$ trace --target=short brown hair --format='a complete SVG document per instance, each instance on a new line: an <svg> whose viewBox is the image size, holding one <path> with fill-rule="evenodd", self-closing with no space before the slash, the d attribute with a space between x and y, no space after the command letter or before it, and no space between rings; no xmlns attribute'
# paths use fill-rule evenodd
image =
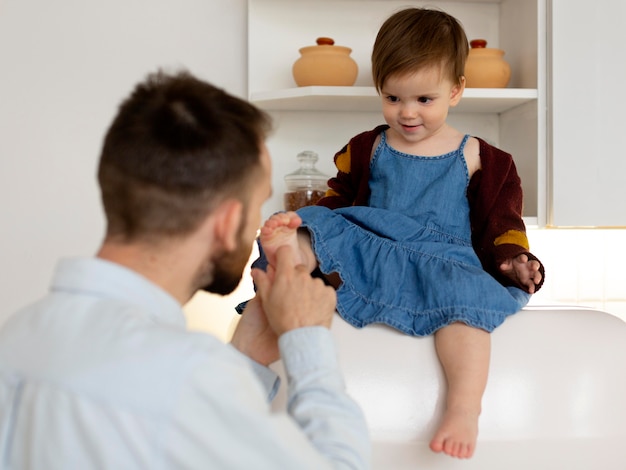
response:
<svg viewBox="0 0 626 470"><path fill-rule="evenodd" d="M246 204L250 193L246 189L260 170L261 145L271 128L269 117L254 106L184 72L171 75L159 72L147 77L120 106L119 110L105 137L98 170L98 176L107 223L107 237L129 241L166 236L184 235L193 231L219 201L229 197L236 197Z"/></svg>
<svg viewBox="0 0 626 470"><path fill-rule="evenodd" d="M464 73L465 64L469 49L467 37L461 24L453 17L443 11L419 8L410 8L399 11L388 18L379 30L372 52L372 72L376 89L380 92L386 79L392 75L412 73L425 67L444 66L444 72L453 83L460 84Z"/></svg>

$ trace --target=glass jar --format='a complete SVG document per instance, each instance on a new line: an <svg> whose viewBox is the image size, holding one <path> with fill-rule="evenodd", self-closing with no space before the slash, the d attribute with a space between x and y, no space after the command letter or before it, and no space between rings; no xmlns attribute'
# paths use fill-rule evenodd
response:
<svg viewBox="0 0 626 470"><path fill-rule="evenodd" d="M300 168L296 171L285 176L284 179L286 184L287 190L284 194L284 208L288 211L294 211L302 207L314 205L324 196L328 188L327 183L329 177L316 169L315 164L318 159L318 155L315 151L306 150L298 154L297 158L300 163Z"/></svg>

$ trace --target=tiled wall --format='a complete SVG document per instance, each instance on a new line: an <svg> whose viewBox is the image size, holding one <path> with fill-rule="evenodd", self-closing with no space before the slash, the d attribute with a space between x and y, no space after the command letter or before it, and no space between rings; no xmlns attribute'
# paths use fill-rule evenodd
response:
<svg viewBox="0 0 626 470"><path fill-rule="evenodd" d="M551 302L588 306L603 310L618 316L626 321L626 229L529 229L528 234L532 252L541 259L546 268L546 279L543 287L533 300L534 303Z"/></svg>

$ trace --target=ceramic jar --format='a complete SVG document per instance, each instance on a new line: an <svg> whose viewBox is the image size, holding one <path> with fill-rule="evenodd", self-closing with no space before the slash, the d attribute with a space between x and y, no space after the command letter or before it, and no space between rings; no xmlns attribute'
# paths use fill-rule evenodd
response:
<svg viewBox="0 0 626 470"><path fill-rule="evenodd" d="M358 67L355 61L350 57L351 49L347 47L334 45L334 39L321 37L316 40L317 45L304 47L299 50L301 57L293 63L292 73L297 86L351 86L355 83L358 72Z"/></svg>
<svg viewBox="0 0 626 470"><path fill-rule="evenodd" d="M503 57L505 53L503 50L494 48L487 48L487 41L480 39L476 39L469 42L471 47L469 53L465 68L466 87L471 88L503 88L507 86L510 78L511 72L510 65L505 61Z"/></svg>

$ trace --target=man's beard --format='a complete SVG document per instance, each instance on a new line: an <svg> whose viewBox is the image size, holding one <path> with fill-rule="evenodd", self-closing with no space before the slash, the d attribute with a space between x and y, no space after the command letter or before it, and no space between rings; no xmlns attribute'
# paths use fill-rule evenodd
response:
<svg viewBox="0 0 626 470"><path fill-rule="evenodd" d="M209 278L208 283L201 285L200 289L212 293L223 295L231 294L238 286L242 278L243 272L249 260L252 249L252 243L249 243L243 239L243 234L246 222L245 218L241 222L238 230L237 239L237 245L233 251L229 252L222 252L212 259L208 268L212 268L210 272L205 272L201 274L200 279L205 278Z"/></svg>
<svg viewBox="0 0 626 470"><path fill-rule="evenodd" d="M232 293L237 287L242 279L243 271L249 259L251 249L246 250L244 244L240 240L237 248L233 252L223 253L213 262L212 282L202 287L202 290L221 295L226 295Z"/></svg>

